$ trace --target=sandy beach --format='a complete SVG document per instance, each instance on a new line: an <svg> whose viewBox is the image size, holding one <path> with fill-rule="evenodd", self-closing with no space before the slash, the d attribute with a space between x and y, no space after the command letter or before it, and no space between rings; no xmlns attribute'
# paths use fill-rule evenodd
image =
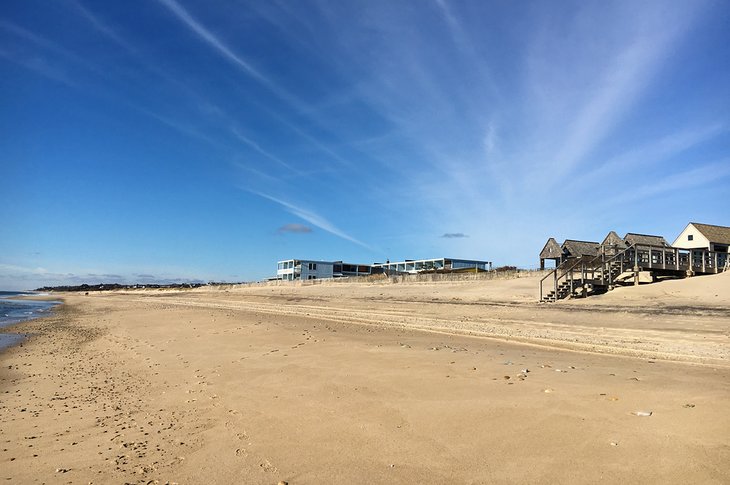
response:
<svg viewBox="0 0 730 485"><path fill-rule="evenodd" d="M2 330L32 334L23 344L0 353L0 478L9 483L253 483L257 484L388 483L729 483L730 475L730 273L617 289L602 296L538 305L536 278L401 283L377 282L212 287L187 291L147 290L53 295L66 303L51 316Z"/></svg>

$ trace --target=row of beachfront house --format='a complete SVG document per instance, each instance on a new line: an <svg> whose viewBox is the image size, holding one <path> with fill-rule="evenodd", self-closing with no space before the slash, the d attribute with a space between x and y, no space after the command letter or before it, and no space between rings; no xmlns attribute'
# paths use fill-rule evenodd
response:
<svg viewBox="0 0 730 485"><path fill-rule="evenodd" d="M629 233L622 238L614 231L609 232L602 242L583 241L567 239L561 245L551 236L540 253L540 268L544 270L546 261L554 261L556 267L568 259L584 256L597 256L602 253L607 254L616 254L634 245L669 248L696 251L707 251L721 253L727 253L730 246L730 227L697 223L689 223L685 228L670 245L665 238L661 236Z"/></svg>
<svg viewBox="0 0 730 485"><path fill-rule="evenodd" d="M568 239L561 244L550 237L540 253L540 267L544 270L546 261L553 261L556 266L569 259L584 256L596 256L602 253L607 255L616 254L632 246L638 245L660 248L727 253L730 246L730 227L696 223L689 223L671 244L662 236L633 233L628 233L622 238L614 231L609 232L602 242L583 241ZM426 272L479 272L492 270L492 262L486 261L443 257L439 258L367 264L348 263L341 261L332 261L293 259L278 261L276 276L270 279L291 281L364 276L380 273L391 274L414 274Z"/></svg>
<svg viewBox="0 0 730 485"><path fill-rule="evenodd" d="M492 270L492 263L488 261L472 260L445 257L432 259L416 260L406 260L398 262L375 263L371 264L360 264L346 263L342 261L329 261L294 259L279 261L277 265L277 276L271 279L290 281L363 276L380 273L391 274L414 274L426 272L450 272L471 271L478 272Z"/></svg>

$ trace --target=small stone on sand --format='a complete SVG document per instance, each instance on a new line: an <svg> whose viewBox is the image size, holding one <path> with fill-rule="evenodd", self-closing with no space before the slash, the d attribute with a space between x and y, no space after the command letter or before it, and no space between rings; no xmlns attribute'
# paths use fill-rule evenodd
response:
<svg viewBox="0 0 730 485"><path fill-rule="evenodd" d="M633 414L639 417L648 417L653 415L652 411L637 411L633 413Z"/></svg>

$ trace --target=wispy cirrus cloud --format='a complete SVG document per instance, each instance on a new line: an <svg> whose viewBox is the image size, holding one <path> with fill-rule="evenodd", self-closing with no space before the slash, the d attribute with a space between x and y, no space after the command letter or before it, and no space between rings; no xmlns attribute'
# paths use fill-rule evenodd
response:
<svg viewBox="0 0 730 485"><path fill-rule="evenodd" d="M374 250L371 246L347 234L338 228L324 217L311 210L300 207L288 202L263 193L244 189L254 194L278 204L292 214L329 233L358 245L369 250Z"/></svg>
<svg viewBox="0 0 730 485"><path fill-rule="evenodd" d="M666 81L661 74L673 67L674 57L702 16L704 2L684 3L672 9L648 2L641 5L639 13L623 4L585 5L558 19L553 11L539 7L530 11L529 21L534 28L525 38L525 51L514 59L524 76L524 83L501 87L515 99L515 106L507 112L495 94L488 104L472 90L474 105L485 113L483 118L467 117L453 124L472 136L458 146L437 132L424 145L430 149L429 154L444 170L442 189L418 195L421 203L430 207L425 213L436 212L458 224L465 224L476 218L487 218L522 231L522 221L540 220L561 204L556 187L569 182L573 196L613 198L617 187L601 182L607 174L619 175L634 172L640 166L646 170L723 135L727 127L704 120L699 126L696 119L687 119L682 128L665 128L666 137L656 137L656 132L627 136L637 114L650 118L650 114L640 112ZM465 34L450 4L437 1L454 36L463 39ZM571 206L571 214L564 216L582 224L596 212L589 206ZM476 249L489 236L488 230L473 229L471 242ZM636 177L625 177L621 188L640 188L642 180ZM663 173L671 174L679 169L674 160L663 168Z"/></svg>
<svg viewBox="0 0 730 485"><path fill-rule="evenodd" d="M109 38L132 54L136 54L137 50L134 46L103 21L93 12L76 0L72 0L70 3L85 19L93 25L93 27L104 35Z"/></svg>
<svg viewBox="0 0 730 485"><path fill-rule="evenodd" d="M66 48L62 47L60 43L56 42L25 28L10 22L0 20L0 29L9 33L28 42L69 60L92 71L98 72L98 68L90 62L74 52Z"/></svg>
<svg viewBox="0 0 730 485"><path fill-rule="evenodd" d="M479 76L480 81L480 86L486 87L490 94L496 98L501 99L501 94L500 90L489 71L489 64L484 62L478 53L476 48L476 44L469 31L464 28L461 21L453 11L446 0L435 0L436 7L440 10L447 25L451 33L452 40L459 51L465 58L467 62L473 65Z"/></svg>
<svg viewBox="0 0 730 485"><path fill-rule="evenodd" d="M47 269L40 267L29 267L17 265L0 263L0 274L23 274L42 275L50 273Z"/></svg>
<svg viewBox="0 0 730 485"><path fill-rule="evenodd" d="M241 131L238 127L231 127L231 131L237 139L268 159L287 169L288 171L301 176L301 172L288 163L264 149L260 145L244 134Z"/></svg>
<svg viewBox="0 0 730 485"><path fill-rule="evenodd" d="M0 49L0 57L4 58L21 66L28 70L48 79L58 82L75 89L78 85L68 74L65 70L56 66L47 58L38 56L30 57L21 57L13 55L4 50Z"/></svg>
<svg viewBox="0 0 730 485"><path fill-rule="evenodd" d="M208 29L200 23L184 8L174 0L158 0L161 4L167 8L194 33L202 40L213 48L222 56L239 67L251 76L267 86L274 88L273 83L246 60L237 54Z"/></svg>
<svg viewBox="0 0 730 485"><path fill-rule="evenodd" d="M143 54L142 50L120 34L111 26L102 20L93 12L78 2L71 2L84 19L95 29L116 44L122 47L147 69L166 82L171 84L184 93L184 99L194 101L196 109L204 114L222 123L229 125L229 131L237 141L241 142L261 155L295 174L300 175L300 172L291 165L263 148L249 136L244 135L240 127L236 126L235 120L224 109L202 96L179 79L159 67L151 60ZM130 107L185 135L194 137L220 149L231 149L218 140L185 121L173 118L127 102ZM168 4L173 11L182 15L183 19L191 22L190 26L196 32L201 31L206 39L221 47L230 55L235 55L218 41L192 18L179 4L162 0L162 4ZM236 165L262 177L266 176L262 171L240 163ZM237 58L242 63L243 59Z"/></svg>
<svg viewBox="0 0 730 485"><path fill-rule="evenodd" d="M678 191L684 191L717 184L730 179L730 159L708 163L704 163L691 169L678 172L659 178L651 183L643 183L628 191L621 192L601 205L624 204L656 197L660 195Z"/></svg>
<svg viewBox="0 0 730 485"><path fill-rule="evenodd" d="M609 13L621 22L601 26L601 12L591 12L590 18L576 14L578 21L562 37L552 36L550 41L539 35L534 39L534 51L529 59L529 91L539 94L541 101L537 104L542 110L534 114L543 121L545 130L536 142L546 148L539 172L539 180L533 177L531 185L550 188L571 172L582 169L594 151L641 100L694 23L703 7L703 2L692 2L670 9L657 9L655 5L642 5L643 12L618 6ZM604 31L604 39L588 43L584 42L592 27ZM549 141L553 137L557 140L557 145Z"/></svg>
<svg viewBox="0 0 730 485"><path fill-rule="evenodd" d="M13 45L14 49L0 49L0 56L46 78L75 88L80 87L78 83L71 75L67 65L59 59L72 62L90 72L100 73L97 67L82 57L47 38L18 25L5 21L0 20L0 31L11 34L15 39L22 39L23 43L7 43L8 46ZM28 46L34 46L33 50Z"/></svg>
<svg viewBox="0 0 730 485"><path fill-rule="evenodd" d="M82 18L88 22L92 27L131 54L149 71L177 88L185 94L183 99L195 101L196 107L202 114L223 125L220 132L227 132L263 157L274 162L297 176L302 176L303 172L270 151L243 131L235 117L172 74L160 68L156 62L146 56L141 48L135 45L88 8L77 2L72 3ZM300 111L306 111L306 107L299 101L258 70L248 61L191 15L184 7L174 0L158 0L200 39L276 95ZM251 102L311 144L331 158L343 165L348 165L347 161L319 140L310 135L277 112L253 99ZM187 123L173 120L168 116L135 107L136 109L181 132L206 141L221 148L221 143ZM247 166L247 170L263 174L262 170Z"/></svg>
<svg viewBox="0 0 730 485"><path fill-rule="evenodd" d="M441 238L452 239L468 238L469 236L466 234L462 233L458 232L460 233L444 233L441 237L440 235Z"/></svg>
<svg viewBox="0 0 730 485"><path fill-rule="evenodd" d="M709 125L690 127L664 136L653 139L639 146L634 147L597 165L593 171L584 171L577 177L583 184L627 171L631 171L643 173L659 163L677 156L712 139L726 134L730 131L726 125L719 123Z"/></svg>
<svg viewBox="0 0 730 485"><path fill-rule="evenodd" d="M192 137L205 142L219 149L226 149L226 147L219 141L199 130L185 121L178 118L175 118L159 114L148 109L131 103L125 103L131 108L145 115L178 132L187 136Z"/></svg>
<svg viewBox="0 0 730 485"><path fill-rule="evenodd" d="M306 107L298 100L288 92L254 66L251 62L235 52L234 49L222 40L194 17L182 6L176 0L159 0L157 1L169 10L190 30L199 38L215 50L224 58L236 66L271 92L295 108L301 111L306 111Z"/></svg>

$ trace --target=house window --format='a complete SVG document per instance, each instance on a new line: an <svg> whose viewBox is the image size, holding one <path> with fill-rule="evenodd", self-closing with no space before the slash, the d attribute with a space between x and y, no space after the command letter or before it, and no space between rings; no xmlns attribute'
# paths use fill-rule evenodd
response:
<svg viewBox="0 0 730 485"><path fill-rule="evenodd" d="M315 263L308 263L308 268L310 271L314 271L317 270L317 264Z"/></svg>
<svg viewBox="0 0 730 485"><path fill-rule="evenodd" d="M693 235L691 234L686 237L688 237L688 241L693 241Z"/></svg>

